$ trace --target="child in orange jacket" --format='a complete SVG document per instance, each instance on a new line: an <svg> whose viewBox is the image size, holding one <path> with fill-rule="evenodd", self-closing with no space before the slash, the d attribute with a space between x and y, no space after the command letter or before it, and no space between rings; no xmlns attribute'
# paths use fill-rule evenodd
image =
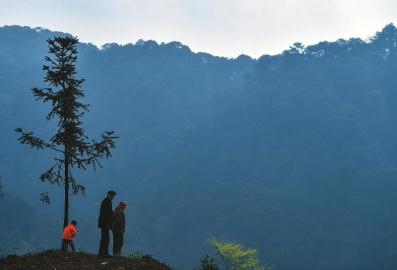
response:
<svg viewBox="0 0 397 270"><path fill-rule="evenodd" d="M74 246L73 239L75 236L77 231L76 229L77 221L73 220L72 219L71 223L64 228L62 236L62 251L63 251L67 252L68 248L68 246L69 244L73 252L75 252L75 248Z"/></svg>

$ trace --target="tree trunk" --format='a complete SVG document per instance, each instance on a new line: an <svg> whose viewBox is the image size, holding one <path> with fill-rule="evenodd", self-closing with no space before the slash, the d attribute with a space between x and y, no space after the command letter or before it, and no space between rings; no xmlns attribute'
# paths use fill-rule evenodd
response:
<svg viewBox="0 0 397 270"><path fill-rule="evenodd" d="M67 151L68 151L65 146L65 172L64 181L65 179L64 188L64 227L63 225L64 229L68 224L69 211L69 155Z"/></svg>
<svg viewBox="0 0 397 270"><path fill-rule="evenodd" d="M68 150L66 146L65 145L64 161L65 159L64 176L64 220L63 229L68 225L69 207L69 159ZM63 240L61 240L61 250L63 250Z"/></svg>

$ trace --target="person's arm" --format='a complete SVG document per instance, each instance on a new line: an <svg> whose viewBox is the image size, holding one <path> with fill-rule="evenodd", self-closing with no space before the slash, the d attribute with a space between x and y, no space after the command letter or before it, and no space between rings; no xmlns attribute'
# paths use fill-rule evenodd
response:
<svg viewBox="0 0 397 270"><path fill-rule="evenodd" d="M110 200L106 205L105 216L106 214L105 219L106 224L110 230L112 228L113 218L113 212L111 202Z"/></svg>
<svg viewBox="0 0 397 270"><path fill-rule="evenodd" d="M125 228L125 216L124 211L121 216L121 221L122 231L124 234Z"/></svg>
<svg viewBox="0 0 397 270"><path fill-rule="evenodd" d="M98 222L98 227L102 227L104 224L104 217L105 203L106 202L102 201L100 207Z"/></svg>
<svg viewBox="0 0 397 270"><path fill-rule="evenodd" d="M112 223L113 229L115 228L119 228L118 227L120 223L120 215L118 211L116 209L113 213L113 221Z"/></svg>
<svg viewBox="0 0 397 270"><path fill-rule="evenodd" d="M73 226L70 230L70 234L71 238L75 238L74 237L76 234L76 230Z"/></svg>

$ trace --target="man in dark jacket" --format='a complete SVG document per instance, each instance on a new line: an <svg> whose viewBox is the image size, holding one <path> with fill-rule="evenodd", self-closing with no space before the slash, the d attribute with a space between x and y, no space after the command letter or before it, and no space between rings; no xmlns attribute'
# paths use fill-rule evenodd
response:
<svg viewBox="0 0 397 270"><path fill-rule="evenodd" d="M113 213L113 224L112 228L113 238L113 256L120 256L121 254L121 250L124 242L123 237L125 229L125 218L124 209L126 208L127 204L125 201L121 201L117 207L115 209Z"/></svg>
<svg viewBox="0 0 397 270"><path fill-rule="evenodd" d="M113 212L112 209L112 201L114 197L117 193L111 190L107 192L107 196L103 199L100 207L100 211L98 221L98 226L101 230L101 235L100 246L98 254L99 257L109 257L108 249L110 237L109 235L109 231L112 227Z"/></svg>

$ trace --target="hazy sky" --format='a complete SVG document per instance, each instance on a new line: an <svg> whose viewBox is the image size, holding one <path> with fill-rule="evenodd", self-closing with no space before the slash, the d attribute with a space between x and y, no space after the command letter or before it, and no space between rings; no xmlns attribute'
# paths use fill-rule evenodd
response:
<svg viewBox="0 0 397 270"><path fill-rule="evenodd" d="M324 40L332 41L341 38L357 37L368 38L388 24L397 22L397 0L233 0L0 0L0 25L25 25L35 27L40 26L46 28L70 33L76 35L84 42L90 42L100 46L105 43L114 42L122 44L135 42L139 39L153 39L159 42L181 41L196 52L203 51L216 55L235 57L243 53L255 57L265 54L274 54L282 52L295 42L299 41L306 45L314 44Z"/></svg>

